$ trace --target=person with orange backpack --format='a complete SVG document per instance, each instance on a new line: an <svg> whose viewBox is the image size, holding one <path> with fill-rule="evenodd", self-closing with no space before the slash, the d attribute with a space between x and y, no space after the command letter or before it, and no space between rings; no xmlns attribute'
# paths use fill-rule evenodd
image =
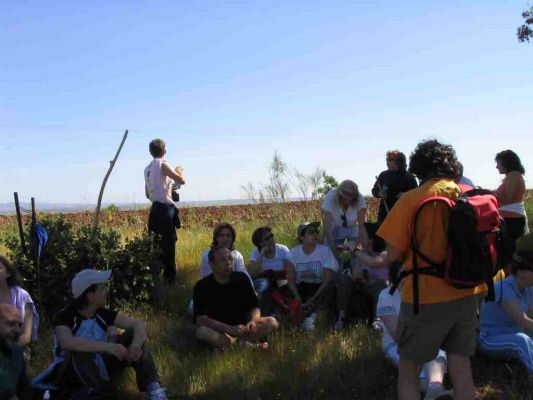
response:
<svg viewBox="0 0 533 400"><path fill-rule="evenodd" d="M475 391L469 357L474 354L476 343L477 307L478 297L487 291L487 285L464 285L460 288L446 280L444 274L447 257L449 253L448 228L451 206L462 194L454 179L458 176L459 164L452 146L439 143L436 139L420 142L410 156L409 171L421 181L420 186L406 193L397 201L377 233L388 243L387 251L389 262L402 262L403 275L405 279L397 328L395 333L399 356L398 396L400 400L410 400L419 397L419 375L423 365L436 357L440 349L446 351L448 358L448 370L454 389L455 400L473 400ZM431 202L421 207L423 201L435 197L450 201L450 205L440 201ZM435 271L440 273L421 273L425 269ZM416 230L416 243L412 240Z"/></svg>

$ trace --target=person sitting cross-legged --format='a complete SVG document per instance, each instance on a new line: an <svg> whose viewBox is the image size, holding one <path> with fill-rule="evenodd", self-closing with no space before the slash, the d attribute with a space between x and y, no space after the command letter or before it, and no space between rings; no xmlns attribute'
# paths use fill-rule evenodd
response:
<svg viewBox="0 0 533 400"><path fill-rule="evenodd" d="M517 238L515 252L511 266L511 275L495 284L495 301L485 301L482 305L480 316L480 329L479 344L480 350L489 356L502 359L511 358L519 360L526 368L533 383L533 233Z"/></svg>
<svg viewBox="0 0 533 400"><path fill-rule="evenodd" d="M107 308L108 291L105 282L111 278L111 270L99 271L92 269L85 269L76 274L72 281L73 303L61 311L53 321L54 331L54 352L55 358L51 366L32 381L35 388L46 390L59 390L59 395L68 398L90 398L85 396L98 396L112 398L117 393L113 381L123 369L130 366L135 369L138 389L147 393L150 400L166 400L165 389L161 388L159 376L151 354L145 342L147 337L145 324L121 313ZM113 327L124 329L123 333L114 337L110 335Z"/></svg>
<svg viewBox="0 0 533 400"><path fill-rule="evenodd" d="M224 246L217 246L210 250L208 254L209 264L213 272L196 283L193 294L194 314L197 328L195 334L197 340L208 344L216 349L223 350L235 342L239 342L246 346L268 347L263 341L268 333L278 329L278 323L274 317L262 317L260 310L257 296L247 275L241 272L232 271L233 258L230 250Z"/></svg>

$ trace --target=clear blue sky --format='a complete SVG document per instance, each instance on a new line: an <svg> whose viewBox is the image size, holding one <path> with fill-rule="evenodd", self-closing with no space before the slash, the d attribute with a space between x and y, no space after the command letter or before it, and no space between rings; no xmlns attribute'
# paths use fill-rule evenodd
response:
<svg viewBox="0 0 533 400"><path fill-rule="evenodd" d="M409 154L419 140L432 136L454 145L465 166L465 175L484 186L495 188L500 180L493 162L496 152L510 147L520 155L527 171L526 182L533 169L530 153L533 146L533 44L518 43L515 34L528 1L356 1L253 1L243 2L197 1L104 2L2 1L0 6L0 203L12 201L13 190L46 202L96 203L99 186L125 128L131 133L105 191L104 202L144 202L142 171L150 159L147 148L150 139L162 136L168 143L168 161L184 166L187 183L181 191L183 201L242 198L241 183L266 181L268 164L276 148L286 162L306 173L319 166L338 179L352 178L364 193L369 193L375 175L385 168L384 152L395 147Z"/></svg>

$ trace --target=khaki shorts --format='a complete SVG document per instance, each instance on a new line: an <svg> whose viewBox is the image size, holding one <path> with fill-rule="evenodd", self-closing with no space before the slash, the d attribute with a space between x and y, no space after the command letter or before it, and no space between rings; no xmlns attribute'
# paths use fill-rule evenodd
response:
<svg viewBox="0 0 533 400"><path fill-rule="evenodd" d="M477 325L477 316L478 296L470 296L465 298L442 303L430 304L420 304L418 316L413 314L413 304L402 302L396 333L396 341L398 345L399 355L413 361L423 363L433 360L437 355L440 348L450 354L469 357L473 355L476 347Z"/></svg>

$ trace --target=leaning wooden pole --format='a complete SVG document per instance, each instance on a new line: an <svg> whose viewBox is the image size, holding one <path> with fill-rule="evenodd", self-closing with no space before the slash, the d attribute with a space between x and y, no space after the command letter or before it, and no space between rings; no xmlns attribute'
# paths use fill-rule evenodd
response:
<svg viewBox="0 0 533 400"><path fill-rule="evenodd" d="M94 228L98 228L100 219L101 204L104 190L108 179L116 162L128 135L128 130L126 130L124 134L121 142L113 160L110 161L110 165L108 170L103 180L100 191L96 208L94 220Z"/></svg>
<svg viewBox="0 0 533 400"><path fill-rule="evenodd" d="M25 244L23 228L22 224L22 220L19 201L18 194L18 192L14 192L14 197L16 212L18 227L21 244L21 248L22 248L24 254L26 254L26 248Z"/></svg>

